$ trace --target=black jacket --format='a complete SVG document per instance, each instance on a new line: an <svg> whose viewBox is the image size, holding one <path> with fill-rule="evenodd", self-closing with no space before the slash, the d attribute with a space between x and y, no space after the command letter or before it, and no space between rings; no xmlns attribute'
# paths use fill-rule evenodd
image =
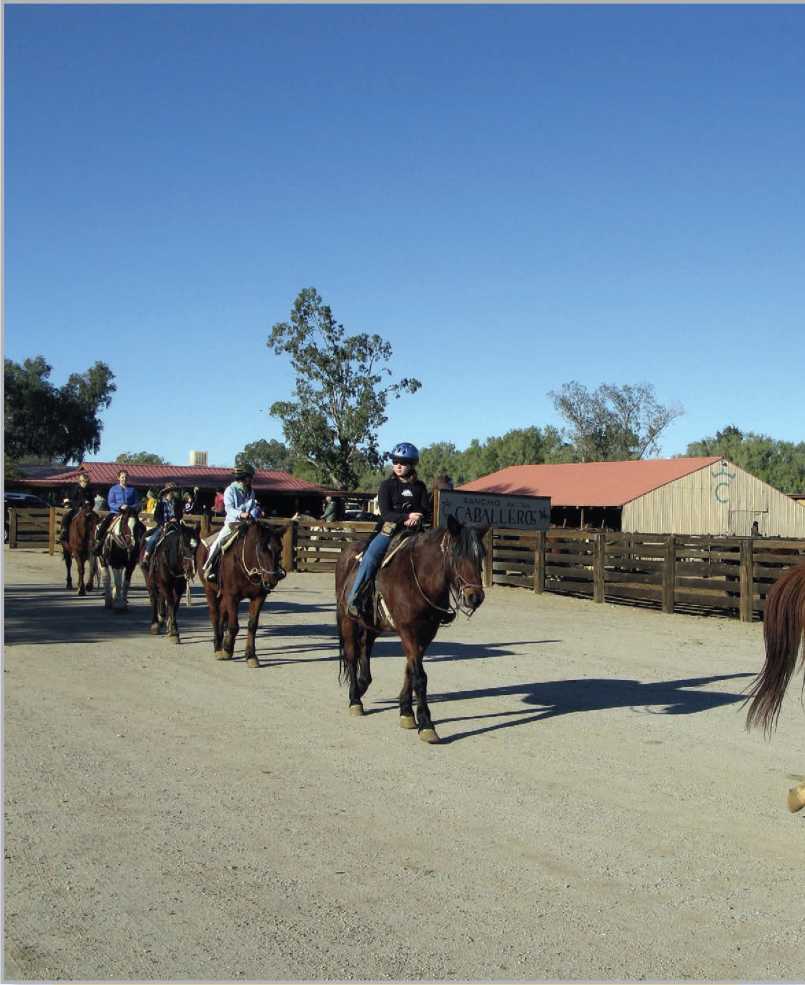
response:
<svg viewBox="0 0 805 985"><path fill-rule="evenodd" d="M407 483L402 482L393 474L380 484L378 493L380 520L375 531L380 530L384 523L390 522L399 526L410 513L423 513L422 521L423 525L430 523L432 511L430 496L424 483L418 479Z"/></svg>
<svg viewBox="0 0 805 985"><path fill-rule="evenodd" d="M167 500L159 499L156 504L154 509L153 518L156 524L160 526L171 520L180 520L183 514L181 501L177 499L172 500L172 514Z"/></svg>
<svg viewBox="0 0 805 985"><path fill-rule="evenodd" d="M84 488L77 482L71 489L66 498L69 500L70 509L75 510L79 509L84 502L89 502L90 506L94 506L94 501L96 494L96 490L89 484Z"/></svg>

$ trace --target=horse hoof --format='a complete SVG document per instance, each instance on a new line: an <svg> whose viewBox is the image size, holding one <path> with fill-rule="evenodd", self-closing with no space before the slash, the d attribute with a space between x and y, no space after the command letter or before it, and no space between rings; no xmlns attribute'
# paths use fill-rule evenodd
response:
<svg viewBox="0 0 805 985"><path fill-rule="evenodd" d="M401 728L409 730L416 728L416 724L415 719L413 714L409 715L405 714L406 715L400 715L399 723Z"/></svg>
<svg viewBox="0 0 805 985"><path fill-rule="evenodd" d="M433 727L432 727L422 729L419 733L419 738L423 741L430 744L437 744L440 742L440 738Z"/></svg>
<svg viewBox="0 0 805 985"><path fill-rule="evenodd" d="M801 784L788 790L787 804L789 811L794 813L805 807L805 784Z"/></svg>
<svg viewBox="0 0 805 985"><path fill-rule="evenodd" d="M112 607L112 603L109 601L105 601L105 608L107 609L111 609Z"/></svg>
<svg viewBox="0 0 805 985"><path fill-rule="evenodd" d="M227 660L231 659L231 655L227 654L224 650L216 650L215 653L215 658L218 660Z"/></svg>
<svg viewBox="0 0 805 985"><path fill-rule="evenodd" d="M364 709L362 703L358 703L356 704L351 704L349 707L349 714L353 717L360 717L364 715Z"/></svg>
<svg viewBox="0 0 805 985"><path fill-rule="evenodd" d="M149 626L149 633L152 635L159 635L159 625L155 623Z"/></svg>
<svg viewBox="0 0 805 985"><path fill-rule="evenodd" d="M259 668L259 662L256 657L249 657L246 662L247 666L251 668Z"/></svg>
<svg viewBox="0 0 805 985"><path fill-rule="evenodd" d="M77 593L78 596L86 596L86 590L79 590Z"/></svg>

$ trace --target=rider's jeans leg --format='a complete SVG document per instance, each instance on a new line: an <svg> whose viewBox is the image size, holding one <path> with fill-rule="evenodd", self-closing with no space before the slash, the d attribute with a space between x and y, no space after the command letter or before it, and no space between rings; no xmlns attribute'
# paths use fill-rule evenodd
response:
<svg viewBox="0 0 805 985"><path fill-rule="evenodd" d="M353 604L362 586L366 580L374 575L381 563L392 537L379 532L372 540L365 550L347 601L348 606Z"/></svg>
<svg viewBox="0 0 805 985"><path fill-rule="evenodd" d="M146 539L145 543L146 551L149 555L152 552L161 532L161 528L157 527Z"/></svg>

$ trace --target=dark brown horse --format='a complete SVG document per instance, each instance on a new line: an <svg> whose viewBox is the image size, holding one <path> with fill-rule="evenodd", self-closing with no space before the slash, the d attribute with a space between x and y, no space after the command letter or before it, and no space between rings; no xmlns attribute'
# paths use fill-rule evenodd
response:
<svg viewBox="0 0 805 985"><path fill-rule="evenodd" d="M93 549L98 518L90 506L85 504L75 513L70 522L66 540L62 544L63 556L66 567L66 589L73 589L71 573L72 561L76 562L78 581L78 596L86 596L87 589L92 590L97 572L97 563ZM85 566L89 561L89 581L85 585Z"/></svg>
<svg viewBox="0 0 805 985"><path fill-rule="evenodd" d="M144 540L140 550L140 562L152 609L149 631L156 636L165 628L168 639L175 644L180 642L177 620L177 611L180 603L195 575L195 554L200 541L198 525L191 525L175 520L168 524L161 538L157 541L151 559L143 565L142 558L145 548Z"/></svg>
<svg viewBox="0 0 805 985"><path fill-rule="evenodd" d="M108 527L104 539L101 552L98 556L104 581L105 608L112 608L117 612L125 612L128 607L128 592L133 572L137 565L145 529L136 514L121 513Z"/></svg>
<svg viewBox="0 0 805 985"><path fill-rule="evenodd" d="M768 737L777 725L785 692L796 668L798 655L803 646L800 664L805 670L805 564L789 570L776 581L768 592L764 616L765 664L749 691L747 701L751 702L747 715L746 728L762 727ZM805 782L789 790L788 805L794 812L805 806Z"/></svg>
<svg viewBox="0 0 805 985"><path fill-rule="evenodd" d="M392 632L400 636L406 660L403 687L399 696L400 726L407 729L417 728L421 739L432 744L439 741L427 703L427 676L423 666L423 655L442 624L453 620L457 608L470 615L483 603L482 566L484 554L482 539L485 530L462 525L450 515L447 529L439 528L411 536L377 573L376 584L385 603L386 612L382 607L369 618L357 620L348 615L346 600L357 570L356 556L366 544L350 544L341 554L336 567L336 590L340 661L340 680L346 679L349 686L349 708L352 715L363 715L362 698L371 683L370 660L373 644L379 633ZM417 699L416 720L413 711L413 692Z"/></svg>
<svg viewBox="0 0 805 985"><path fill-rule="evenodd" d="M214 636L214 651L217 659L224 660L232 658L239 626L237 616L239 603L243 599L249 599L249 608L245 654L247 667L259 667L255 646L255 639L260 613L267 596L286 574L281 564L282 552L281 532L264 521L247 520L240 524L236 540L219 560L217 582L208 582L203 575L203 567L208 555L208 546L201 540L196 552L196 565L206 597Z"/></svg>

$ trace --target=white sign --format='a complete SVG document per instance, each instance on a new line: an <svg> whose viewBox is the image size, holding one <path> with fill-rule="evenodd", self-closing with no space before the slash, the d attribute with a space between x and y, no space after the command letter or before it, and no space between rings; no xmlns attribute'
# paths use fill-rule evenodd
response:
<svg viewBox="0 0 805 985"><path fill-rule="evenodd" d="M548 497L469 492L453 490L439 490L438 526L446 527L448 514L452 514L460 523L475 526L490 526L498 528L549 530L551 502Z"/></svg>

